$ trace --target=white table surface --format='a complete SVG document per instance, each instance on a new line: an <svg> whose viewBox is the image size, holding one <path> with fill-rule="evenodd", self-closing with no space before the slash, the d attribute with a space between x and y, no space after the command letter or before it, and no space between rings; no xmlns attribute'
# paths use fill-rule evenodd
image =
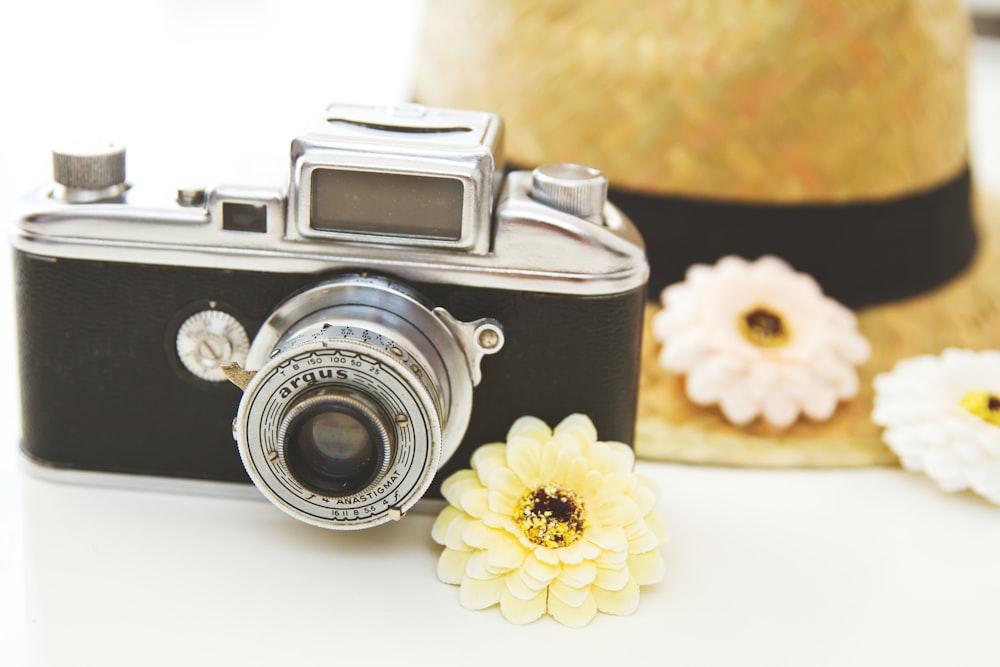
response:
<svg viewBox="0 0 1000 667"><path fill-rule="evenodd" d="M850 471L750 471L640 463L639 470L659 483L660 507L674 534L665 549L666 581L644 591L638 613L626 619L600 615L585 631L564 629L549 618L523 628L507 625L497 611L467 612L457 604L458 590L435 580L436 547L429 538L432 517L414 515L397 524L358 533L325 532L293 521L265 502L52 484L25 474L15 451L20 427L9 253L0 254L0 441L0 636L0 665L253 665L337 663L619 665L645 658L654 665L1000 665L1000 511L969 494L945 496L926 479L893 469ZM50 143L63 136L103 134L128 143L130 180L178 185L245 180L244 173L284 169L288 140L331 100L392 102L407 99L420 4L199 0L57 2L41 0L4 8L0 24L0 200L3 205L48 177ZM1000 194L1000 43L977 42L973 51L972 157L981 184Z"/></svg>

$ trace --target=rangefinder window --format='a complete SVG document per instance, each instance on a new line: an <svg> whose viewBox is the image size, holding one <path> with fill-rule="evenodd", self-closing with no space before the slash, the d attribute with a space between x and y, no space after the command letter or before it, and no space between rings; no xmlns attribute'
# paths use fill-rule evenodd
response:
<svg viewBox="0 0 1000 667"><path fill-rule="evenodd" d="M333 169L317 169L312 172L310 225L315 231L352 232L449 240L457 240L461 237L464 191L463 181L452 178Z"/></svg>

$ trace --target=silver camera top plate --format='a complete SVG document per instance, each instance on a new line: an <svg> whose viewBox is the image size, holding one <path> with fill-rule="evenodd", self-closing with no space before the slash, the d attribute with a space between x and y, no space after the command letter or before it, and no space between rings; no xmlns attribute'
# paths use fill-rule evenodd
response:
<svg viewBox="0 0 1000 667"><path fill-rule="evenodd" d="M21 200L11 232L12 245L20 251L46 257L283 273L323 273L340 270L371 270L411 281L500 289L583 295L615 294L643 286L649 273L642 240L632 223L608 202L603 205L599 223L568 213L532 194L533 178L531 172L502 173L502 123L496 115L483 112L429 109L415 105L388 107L333 105L316 128L293 140L290 185L221 185L203 192L143 184L113 187L114 197L61 198L62 186L49 183Z"/></svg>

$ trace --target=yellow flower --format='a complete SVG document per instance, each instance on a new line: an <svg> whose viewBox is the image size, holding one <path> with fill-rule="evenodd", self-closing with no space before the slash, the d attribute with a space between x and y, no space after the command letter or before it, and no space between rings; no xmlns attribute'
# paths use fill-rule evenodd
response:
<svg viewBox="0 0 1000 667"><path fill-rule="evenodd" d="M595 426L587 416L576 414L565 419L553 430L536 417L522 417L511 426L506 442L481 446L472 456L472 469L459 471L443 481L442 492L449 504L438 517L432 531L433 540L446 547L439 560L438 577L446 583L460 585L460 602L466 609L479 610L498 604L504 617L512 623L530 623L547 612L563 625L578 627L588 624L598 611L619 615L631 614L638 607L639 587L661 581L664 569L659 547L665 539L666 527L654 509L657 494L651 482L632 473L634 458L631 448L619 442L598 442Z"/></svg>

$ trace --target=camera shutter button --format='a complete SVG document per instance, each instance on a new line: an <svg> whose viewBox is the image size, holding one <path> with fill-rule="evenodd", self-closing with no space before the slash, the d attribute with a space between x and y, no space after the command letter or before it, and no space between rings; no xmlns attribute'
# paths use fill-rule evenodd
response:
<svg viewBox="0 0 1000 667"><path fill-rule="evenodd" d="M603 209L607 199L608 181L601 171L595 168L571 163L553 163L537 167L532 173L531 197L537 201L562 211L598 224L603 224Z"/></svg>
<svg viewBox="0 0 1000 667"><path fill-rule="evenodd" d="M53 149L53 177L56 182L64 187L83 190L98 191L123 185L125 181L125 149L122 145L107 141L78 142Z"/></svg>

